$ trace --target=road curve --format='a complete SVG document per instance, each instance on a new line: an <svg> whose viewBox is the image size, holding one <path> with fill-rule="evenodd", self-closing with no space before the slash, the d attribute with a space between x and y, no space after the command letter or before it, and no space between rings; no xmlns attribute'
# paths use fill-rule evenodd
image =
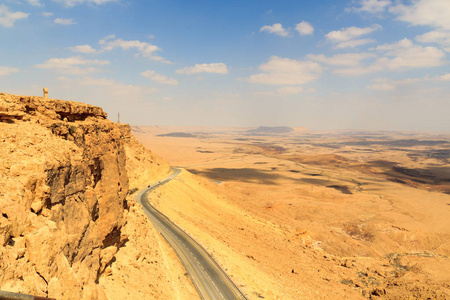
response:
<svg viewBox="0 0 450 300"><path fill-rule="evenodd" d="M170 176L163 180L149 186L138 193L136 197L137 201L142 204L144 211L153 224L156 229L174 249L183 264L199 294L201 298L205 300L209 299L213 300L218 299L222 300L235 299L247 299L243 294L220 267L206 251L206 250L182 230L168 219L166 216L154 208L148 201L148 195L152 190L165 184L177 176L182 171L179 169L172 168L173 172Z"/></svg>

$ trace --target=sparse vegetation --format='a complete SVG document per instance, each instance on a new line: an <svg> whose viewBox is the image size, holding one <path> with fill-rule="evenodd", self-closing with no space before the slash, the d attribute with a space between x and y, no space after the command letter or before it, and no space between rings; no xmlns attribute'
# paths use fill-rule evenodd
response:
<svg viewBox="0 0 450 300"><path fill-rule="evenodd" d="M129 194L131 195L135 193L139 190L138 188L134 188L129 190Z"/></svg>
<svg viewBox="0 0 450 300"><path fill-rule="evenodd" d="M361 191L363 190L362 187L365 183L357 181L358 180L352 179L351 178L352 182L354 182L356 185L352 188L355 189L357 191Z"/></svg>
<svg viewBox="0 0 450 300"><path fill-rule="evenodd" d="M77 127L73 125L69 127L69 133L73 135L76 131L77 129Z"/></svg>
<svg viewBox="0 0 450 300"><path fill-rule="evenodd" d="M362 224L358 225L354 223L347 223L343 225L343 230L349 235L353 238L360 240L363 240L371 242L374 240L375 236L373 232L372 228L371 228L365 224Z"/></svg>

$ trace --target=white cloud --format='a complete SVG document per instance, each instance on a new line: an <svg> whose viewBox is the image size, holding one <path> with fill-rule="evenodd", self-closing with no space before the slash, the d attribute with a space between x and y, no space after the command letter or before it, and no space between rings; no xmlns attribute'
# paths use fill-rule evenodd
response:
<svg viewBox="0 0 450 300"><path fill-rule="evenodd" d="M27 0L28 3L33 6L43 6L43 4L39 1L41 0Z"/></svg>
<svg viewBox="0 0 450 300"><path fill-rule="evenodd" d="M394 70L402 68L432 67L444 65L445 53L441 50L434 47L424 47L415 44L409 39L405 38L396 43L383 45L376 47L376 50L381 51L385 51L387 57L392 57L385 61L378 63L385 64L388 69Z"/></svg>
<svg viewBox="0 0 450 300"><path fill-rule="evenodd" d="M115 97L118 101L125 99L128 101L133 101L139 99L144 99L150 94L154 93L158 90L156 88L139 85L129 85L113 79L101 78L94 78L85 76L85 77L72 78L62 77L58 78L62 85L63 85L68 89L83 90L83 91L87 88L95 89L96 92L101 95L109 95Z"/></svg>
<svg viewBox="0 0 450 300"><path fill-rule="evenodd" d="M431 77L427 76L420 78L409 78L398 80L394 80L383 78L374 79L372 85L368 85L367 88L378 90L394 90L400 85L411 85L415 84L419 82L425 82L430 81L434 82L445 81L450 81L450 73L439 76Z"/></svg>
<svg viewBox="0 0 450 300"><path fill-rule="evenodd" d="M86 75L86 74L99 71L99 69L92 66L101 66L110 64L110 61L100 60L91 60L85 59L80 56L74 56L66 58L52 58L41 64L35 66L42 69L50 69L54 70L59 73L65 74L80 75Z"/></svg>
<svg viewBox="0 0 450 300"><path fill-rule="evenodd" d="M260 28L260 32L267 32L275 34L281 36L285 37L289 34L288 33L283 27L280 23L276 23L272 25L266 25Z"/></svg>
<svg viewBox="0 0 450 300"><path fill-rule="evenodd" d="M440 30L435 30L431 31L415 37L416 41L423 43L434 43L439 44L443 46L447 52L450 52L450 31Z"/></svg>
<svg viewBox="0 0 450 300"><path fill-rule="evenodd" d="M226 74L228 73L228 69L225 63L211 63L209 64L197 64L191 67L186 67L182 69L176 70L177 75L178 74L192 74L205 73Z"/></svg>
<svg viewBox="0 0 450 300"><path fill-rule="evenodd" d="M54 15L54 13L50 12L42 12L42 15L45 17L50 17Z"/></svg>
<svg viewBox="0 0 450 300"><path fill-rule="evenodd" d="M73 52L77 52L87 54L93 54L98 53L98 51L90 46L91 45L76 45L78 46L70 47L70 48Z"/></svg>
<svg viewBox="0 0 450 300"><path fill-rule="evenodd" d="M56 18L54 21L55 24L66 25L73 25L77 23L73 21L73 19Z"/></svg>
<svg viewBox="0 0 450 300"><path fill-rule="evenodd" d="M100 44L104 43L108 40L113 39L115 38L115 34L110 34L112 35L108 35L103 38L99 41Z"/></svg>
<svg viewBox="0 0 450 300"><path fill-rule="evenodd" d="M160 48L155 45L153 45L149 43L143 42L136 40L130 40L130 41L119 39L115 39L117 40L107 41L101 41L100 44L104 45L104 49L108 51L110 51L114 49L115 48L120 48L124 50L127 50L135 48L135 49L139 50L142 54L151 55L156 51L160 50Z"/></svg>
<svg viewBox="0 0 450 300"><path fill-rule="evenodd" d="M277 90L277 93L283 95L293 95L298 94L302 92L303 92L303 88L301 87L287 86L289 87L283 87Z"/></svg>
<svg viewBox="0 0 450 300"><path fill-rule="evenodd" d="M450 73L448 73L444 75L438 77L438 80L443 81L450 81Z"/></svg>
<svg viewBox="0 0 450 300"><path fill-rule="evenodd" d="M391 1L389 0L361 0L359 4L360 4L360 7L354 8L356 11L360 11L372 13L379 13L384 12L389 5L391 5Z"/></svg>
<svg viewBox="0 0 450 300"><path fill-rule="evenodd" d="M94 4L99 5L111 2L117 2L120 0L54 0L52 1L57 2L69 7L72 7L78 4Z"/></svg>
<svg viewBox="0 0 450 300"><path fill-rule="evenodd" d="M378 57L372 53L344 53L342 54L338 54L331 57L327 57L323 54L319 55L313 55L311 54L306 57L312 60L324 63L334 66L360 66L362 61L366 59Z"/></svg>
<svg viewBox="0 0 450 300"><path fill-rule="evenodd" d="M395 84L390 83L389 80L382 80L366 86L368 88L374 90L390 91L395 90L396 87Z"/></svg>
<svg viewBox="0 0 450 300"><path fill-rule="evenodd" d="M397 85L409 85L414 84L421 81L429 80L428 77L423 77L425 78L409 78L400 80L392 81Z"/></svg>
<svg viewBox="0 0 450 300"><path fill-rule="evenodd" d="M158 73L152 70L148 70L141 73L141 76L148 78L161 84L174 85L178 85L178 81L177 80L173 78L169 78Z"/></svg>
<svg viewBox="0 0 450 300"><path fill-rule="evenodd" d="M310 61L302 61L285 58L281 58L273 55L268 62L259 66L259 68L263 73L256 74L252 75L247 79L249 82L265 84L284 85L299 85L307 83L317 79L322 70L320 64Z"/></svg>
<svg viewBox="0 0 450 300"><path fill-rule="evenodd" d="M298 23L295 28L300 35L309 35L313 34L314 30L313 26L308 22L304 21Z"/></svg>
<svg viewBox="0 0 450 300"><path fill-rule="evenodd" d="M373 80L373 84L365 86L367 87L367 88L375 90L391 91L396 89L398 85L409 85L417 83L417 82L425 80L426 79L415 78L411 78L400 80L393 80L385 78L379 78Z"/></svg>
<svg viewBox="0 0 450 300"><path fill-rule="evenodd" d="M360 76L366 74L375 72L380 71L384 69L384 66L382 66L381 62L383 62L387 59L382 58L377 61L377 62L367 66L355 66L357 67L342 68L336 69L332 72L339 75L350 76Z"/></svg>
<svg viewBox="0 0 450 300"><path fill-rule="evenodd" d="M409 23L413 25L429 25L434 27L439 28L450 30L450 1L446 0L416 0L412 1L411 5L404 5L402 2L390 8L390 12L398 15L398 19Z"/></svg>
<svg viewBox="0 0 450 300"><path fill-rule="evenodd" d="M99 41L99 43L105 51L110 51L117 48L121 48L123 50L128 50L133 49L137 50L139 54L143 57L151 60L158 61L164 63L172 63L161 56L154 55L155 52L162 50L162 49L155 45L137 40L129 40L115 39L115 35L109 35Z"/></svg>
<svg viewBox="0 0 450 300"><path fill-rule="evenodd" d="M19 69L17 68L2 66L0 66L0 76L7 76L13 73L15 73L19 72Z"/></svg>
<svg viewBox="0 0 450 300"><path fill-rule="evenodd" d="M356 39L354 40L347 41L345 42L341 42L336 45L336 48L340 49L347 48L354 48L363 45L376 42L372 39Z"/></svg>
<svg viewBox="0 0 450 300"><path fill-rule="evenodd" d="M374 32L374 31L382 28L380 25L376 24L370 27L361 28L352 26L353 27L344 28L340 30L332 31L325 35L326 39L335 44L337 48L351 48L370 43L375 41L371 39L357 39L360 37L367 34Z"/></svg>
<svg viewBox="0 0 450 300"><path fill-rule="evenodd" d="M410 40L406 38L395 43L381 45L373 49L379 52L379 58L372 63L366 66L360 65L336 69L333 72L340 75L355 76L386 70L397 71L402 71L414 68L427 68L441 66L445 64L445 53L441 50L435 47L423 47L414 43Z"/></svg>
<svg viewBox="0 0 450 300"><path fill-rule="evenodd" d="M302 87L294 86L289 86L287 87L283 87L273 91L256 92L255 95L262 96L275 97L279 97L297 95L305 91Z"/></svg>
<svg viewBox="0 0 450 300"><path fill-rule="evenodd" d="M332 31L325 35L327 39L333 42L342 42L351 40L370 33L376 30L381 28L381 26L377 24L374 25L370 27L361 28L352 26L353 27L344 28L341 30Z"/></svg>
<svg viewBox="0 0 450 300"><path fill-rule="evenodd" d="M20 12L21 11L13 12L9 11L8 7L5 6L0 4L0 26L7 27L13 27L15 22L15 21L26 18L30 15L28 13Z"/></svg>

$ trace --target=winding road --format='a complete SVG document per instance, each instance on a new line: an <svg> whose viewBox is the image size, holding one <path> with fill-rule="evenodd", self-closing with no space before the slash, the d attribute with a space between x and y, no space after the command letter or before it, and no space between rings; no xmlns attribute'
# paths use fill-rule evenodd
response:
<svg viewBox="0 0 450 300"><path fill-rule="evenodd" d="M181 171L180 169L172 168L173 172L170 176L163 180L151 185L147 188L140 191L136 197L138 202L142 204L144 211L153 224L156 229L174 249L183 264L199 294L202 299L222 299L247 299L221 268L206 251L206 250L182 230L168 219L166 216L154 208L148 201L148 196L151 191L167 183L178 175Z"/></svg>

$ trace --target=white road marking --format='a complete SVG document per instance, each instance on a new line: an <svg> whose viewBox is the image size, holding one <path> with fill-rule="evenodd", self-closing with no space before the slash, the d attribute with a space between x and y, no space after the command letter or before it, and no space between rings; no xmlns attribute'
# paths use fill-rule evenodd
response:
<svg viewBox="0 0 450 300"><path fill-rule="evenodd" d="M203 266L196 257L200 253L206 261L214 271L228 287L235 297L239 299L234 293L233 289L229 287L227 282L231 281L232 287L233 285L232 281L228 278L226 281L220 274L221 270L218 266L214 265L214 260L211 258L203 256L203 251L198 250L194 243L193 245L191 241L192 239L190 235L181 230L174 227L172 227L177 225L171 225L170 220L164 216L161 221L155 216L159 216L160 212L152 207L148 201L142 201L142 197L150 195L148 193L157 187L162 185L168 182L177 176L182 171L178 169L179 170L174 170L174 173L166 179L157 184L153 185L144 192L139 194L139 198L138 200L143 206L150 220L155 223L160 229L156 228L164 236L171 240L176 246L175 239L179 241L178 245L180 246L183 245L189 252L206 275L217 290L220 295L222 299L226 299ZM187 246L179 236L186 239L190 245L196 248L197 250L195 255L193 253ZM192 267L188 268L195 274L199 275ZM206 296L209 300L209 295L207 291L203 289L206 293ZM189 274L190 278L194 279L193 274ZM236 288L240 294L246 299L244 295ZM182 253L188 254L179 248ZM146 205L149 205L152 209L147 208ZM212 261L213 265L212 265L207 261ZM202 286L200 281L198 285ZM200 280L197 277L197 280L193 280L194 281ZM157 225L160 224L161 226Z"/></svg>

